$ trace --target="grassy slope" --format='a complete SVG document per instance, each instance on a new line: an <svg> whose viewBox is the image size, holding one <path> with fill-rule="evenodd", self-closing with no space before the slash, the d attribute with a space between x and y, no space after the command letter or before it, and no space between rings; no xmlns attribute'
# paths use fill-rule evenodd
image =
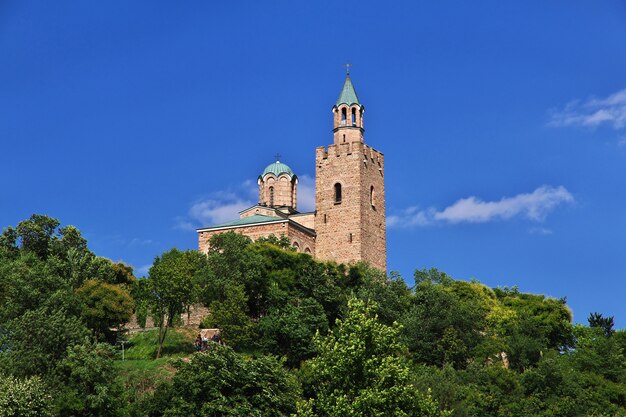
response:
<svg viewBox="0 0 626 417"><path fill-rule="evenodd" d="M147 331L131 335L125 347L125 360L122 361L121 349L115 365L119 369L121 377L129 393L134 393L134 401L138 400L145 394L153 391L159 382L169 379L175 370L171 364L171 360L189 356L194 350L193 344L198 331L198 328L177 328L168 330L164 344L161 358L156 359L158 331Z"/></svg>
<svg viewBox="0 0 626 417"><path fill-rule="evenodd" d="M168 330L164 343L162 352L162 356L176 357L185 356L194 352L193 344L198 331L196 328L173 328ZM158 330L152 330L134 334L130 336L129 340L126 344L125 359L130 360L152 360L156 358L158 334Z"/></svg>

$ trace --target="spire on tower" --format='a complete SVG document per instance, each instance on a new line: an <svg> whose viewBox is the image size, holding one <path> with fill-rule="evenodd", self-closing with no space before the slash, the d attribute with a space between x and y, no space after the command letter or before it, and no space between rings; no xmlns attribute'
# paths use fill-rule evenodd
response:
<svg viewBox="0 0 626 417"><path fill-rule="evenodd" d="M339 97L337 100L335 105L338 106L342 104L346 104L349 106L356 104L362 106L358 99L357 94L351 81L349 69L352 64L346 64L347 70L346 78L341 92Z"/></svg>

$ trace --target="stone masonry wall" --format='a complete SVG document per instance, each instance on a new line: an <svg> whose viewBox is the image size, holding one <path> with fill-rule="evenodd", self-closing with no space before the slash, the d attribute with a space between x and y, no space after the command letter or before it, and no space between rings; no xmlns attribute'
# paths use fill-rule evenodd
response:
<svg viewBox="0 0 626 417"><path fill-rule="evenodd" d="M361 188L363 193L362 200L363 206L361 212L361 234L363 243L362 250L362 258L367 261L373 266L384 271L386 270L386 228L385 205L384 168L384 158L383 154L373 149L366 146L364 149L361 180Z"/></svg>
<svg viewBox="0 0 626 417"><path fill-rule="evenodd" d="M180 315L181 323L186 326L199 326L203 318L207 316L209 312L207 308L201 305L194 305L190 307L189 315L186 311ZM138 323L135 315L133 315L130 320L125 327L132 332L132 331L141 329ZM150 329L155 327L153 320L149 315L146 320L145 329Z"/></svg>
<svg viewBox="0 0 626 417"><path fill-rule="evenodd" d="M358 105L354 105L350 107L345 104L342 104L338 107L334 107L333 112L334 144L349 143L356 141L364 142L363 133L363 115L364 109ZM341 117L343 109L346 109L346 116L345 124L342 123ZM356 114L355 124L353 125L351 120L352 110L354 110Z"/></svg>
<svg viewBox="0 0 626 417"><path fill-rule="evenodd" d="M282 220L284 221L274 223L253 225L227 229L223 229L211 231L203 231L198 234L199 240L199 251L203 253L208 253L209 247L209 241L212 236L216 234L220 234L228 231L232 231L236 233L243 234L249 237L254 241L260 237L266 237L272 234L278 237L287 234L287 220Z"/></svg>
<svg viewBox="0 0 626 417"><path fill-rule="evenodd" d="M316 215L315 224L316 236L316 255L319 259L332 260L343 263L350 263L361 259L361 238L360 234L361 205L359 200L360 196L360 171L361 157L358 142L337 145L330 145L327 150L323 147L316 149ZM340 203L335 201L335 184L341 184L342 199Z"/></svg>
<svg viewBox="0 0 626 417"><path fill-rule="evenodd" d="M315 227L315 214L313 213L307 213L303 214L298 214L289 216L289 219L306 227L310 229L314 229Z"/></svg>
<svg viewBox="0 0 626 417"><path fill-rule="evenodd" d="M348 263L363 260L382 270L386 270L386 254L384 192L384 160L382 154L360 142L354 142L317 148L316 153L316 216L315 220L316 242L316 258ZM335 183L342 184L342 199L340 203L335 202ZM374 185L374 209L370 203L370 187Z"/></svg>
<svg viewBox="0 0 626 417"><path fill-rule="evenodd" d="M273 206L285 206L295 208L297 203L296 198L297 184L291 177L286 174L282 174L277 178L272 174L267 174L264 178L259 181L259 193L260 203L269 206L271 205L270 187L274 188Z"/></svg>
<svg viewBox="0 0 626 417"><path fill-rule="evenodd" d="M267 237L273 234L274 236L279 237L283 235L287 236L292 244L297 243L300 252L306 252L307 247L313 257L315 250L315 237L304 231L297 226L291 225L287 219L282 221L274 223L252 225L233 228L210 231L203 231L199 233L199 251L203 253L208 253L209 247L209 240L213 235L231 231L248 236L254 241L261 237Z"/></svg>
<svg viewBox="0 0 626 417"><path fill-rule="evenodd" d="M300 228L290 223L288 227L288 237L292 243L292 246L295 246L294 243L297 243L297 248L298 252L308 253L312 256L315 256L315 250L316 238L305 232Z"/></svg>

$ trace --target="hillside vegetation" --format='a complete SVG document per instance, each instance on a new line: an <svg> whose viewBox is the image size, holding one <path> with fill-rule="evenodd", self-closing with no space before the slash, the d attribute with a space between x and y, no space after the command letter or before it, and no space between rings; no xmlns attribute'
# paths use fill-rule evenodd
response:
<svg viewBox="0 0 626 417"><path fill-rule="evenodd" d="M0 416L333 416L626 416L626 331L613 329L613 318L597 313L589 314L589 326L574 325L565 300L521 292L518 288L490 288L480 283L456 280L437 269L416 271L411 289L397 273L388 275L362 264L348 266L314 260L308 255L291 251L287 240L272 237L255 242L232 232L213 237L209 254L171 249L156 258L147 279L135 279L129 266L109 261L92 253L78 230L49 217L35 215L14 227L6 227L0 237ZM224 345L211 343L207 351L195 354L193 343L197 329L176 327L176 318L196 303L210 308L202 326L221 329ZM134 315L152 318L159 329L128 336L116 331ZM123 361L119 342L125 345Z"/></svg>

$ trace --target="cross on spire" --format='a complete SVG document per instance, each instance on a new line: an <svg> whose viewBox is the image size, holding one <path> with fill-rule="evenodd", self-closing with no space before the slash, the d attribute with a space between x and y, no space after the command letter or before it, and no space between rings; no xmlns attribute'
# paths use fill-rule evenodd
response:
<svg viewBox="0 0 626 417"><path fill-rule="evenodd" d="M349 63L344 64L345 68L346 66L346 72L348 76L350 73L350 67L353 65Z"/></svg>
<svg viewBox="0 0 626 417"><path fill-rule="evenodd" d="M275 154L276 162L279 162L281 155L278 153Z"/></svg>

